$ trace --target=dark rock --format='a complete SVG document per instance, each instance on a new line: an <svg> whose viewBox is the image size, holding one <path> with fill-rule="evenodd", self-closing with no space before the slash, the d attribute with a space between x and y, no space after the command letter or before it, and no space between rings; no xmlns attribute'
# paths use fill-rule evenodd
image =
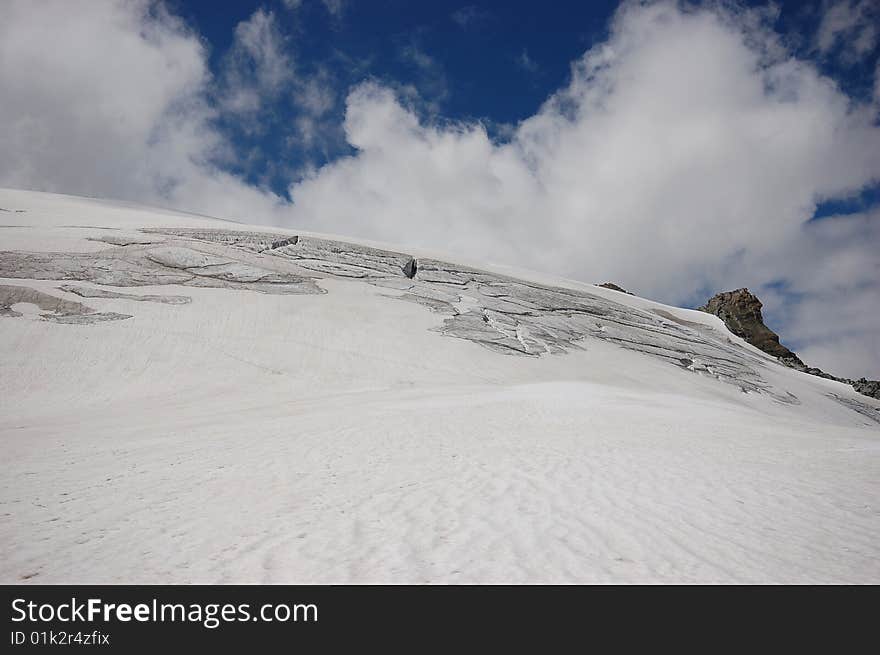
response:
<svg viewBox="0 0 880 655"><path fill-rule="evenodd" d="M764 352L780 359L785 365L802 370L806 368L797 355L780 343L779 336L764 324L762 314L762 302L745 287L738 290L716 294L706 304L698 309L715 315L722 319L730 331Z"/></svg>
<svg viewBox="0 0 880 655"><path fill-rule="evenodd" d="M804 365L802 361L796 356L792 357L778 357L779 362L788 367L805 372L810 372L810 369ZM819 371L819 369L813 369L811 370Z"/></svg>
<svg viewBox="0 0 880 655"><path fill-rule="evenodd" d="M630 295L635 295L630 292L626 290L618 285L612 282L606 282L601 284L595 285L597 286L613 290L624 293Z"/></svg>
<svg viewBox="0 0 880 655"><path fill-rule="evenodd" d="M858 380L853 382L852 385L855 390L862 394L876 399L880 399L880 381L874 380L868 380L863 377Z"/></svg>
<svg viewBox="0 0 880 655"><path fill-rule="evenodd" d="M417 261L413 258L411 259L404 265L403 270L405 276L410 279L414 278L417 273L418 269Z"/></svg>
<svg viewBox="0 0 880 655"><path fill-rule="evenodd" d="M762 302L745 288L716 294L706 304L698 309L715 315L722 319L730 331L764 352L776 357L781 364L812 375L851 385L858 392L867 396L880 399L880 382L862 378L856 381L847 378L837 377L818 368L808 366L794 353L780 343L779 336L764 324L761 310Z"/></svg>

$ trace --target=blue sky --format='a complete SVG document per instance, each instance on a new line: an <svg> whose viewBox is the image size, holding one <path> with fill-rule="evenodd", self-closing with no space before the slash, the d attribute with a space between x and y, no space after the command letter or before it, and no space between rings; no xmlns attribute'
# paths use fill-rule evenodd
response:
<svg viewBox="0 0 880 655"><path fill-rule="evenodd" d="M288 4L282 0L221 2L206 0L177 0L169 5L199 32L209 46L211 69L219 74L233 42L236 25L249 19L257 10L271 11L286 39L285 49L303 75L323 73L336 95L327 116L327 131L320 143L307 144L300 141L289 123L303 111L287 98L279 98L267 116L264 134L243 133L236 121L225 121L224 128L241 151L259 148L259 157L233 169L255 183L267 183L277 194L286 195L292 172L307 164L320 165L352 150L332 129L343 121L345 90L370 77L398 85L411 85L419 92L422 110L449 120L482 120L495 138L504 139L505 129L534 114L546 99L569 80L571 63L596 43L608 37L608 24L619 4L615 1L581 1L559 0L547 3L517 1L468 3L463 1L415 3L404 0L338 1L306 0ZM812 62L854 98L871 98L879 47L857 60L844 62L834 55L843 46L839 44L829 53L817 53L814 41L806 36L817 33L828 3L790 1L774 3L779 13L775 27L795 55ZM817 217L878 203L877 189L854 198L835 199L818 205ZM762 8L766 3L750 2L743 4ZM269 161L286 163L281 171Z"/></svg>
<svg viewBox="0 0 880 655"><path fill-rule="evenodd" d="M273 0L230 2L185 0L6 0L0 18L0 185L136 201L249 222L311 230L445 252L456 257L546 271L585 281L615 281L639 294L673 304L696 306L717 291L747 286L760 295L769 324L810 363L847 376L880 375L880 8L875 0L825 0L775 3L656 0L648 2L406 2L395 0Z"/></svg>
<svg viewBox="0 0 880 655"><path fill-rule="evenodd" d="M272 11L282 31L290 37L286 49L304 75L324 73L337 95L328 119L337 125L342 123L345 90L366 79L376 79L401 85L411 85L419 92L422 109L450 120L482 119L497 138L503 138L503 129L535 113L543 101L566 81L571 62L607 33L607 22L618 4L614 2L559 2L545 8L530 2L487 2L473 5L460 2L415 3L396 0L340 3L336 14L319 0L305 0L291 10L282 2L180 2L174 5L210 44L212 70L220 71L233 40L235 26L260 9ZM292 118L301 112L288 98L277 102L269 130L257 138L242 133L234 123L226 127L240 148L258 145L262 157L243 173L256 183L266 171L267 159L281 158L294 168L309 163L319 164L350 151L331 131L321 143L310 146L294 138L294 144L285 144ZM277 193L286 194L290 172L270 178L269 183Z"/></svg>

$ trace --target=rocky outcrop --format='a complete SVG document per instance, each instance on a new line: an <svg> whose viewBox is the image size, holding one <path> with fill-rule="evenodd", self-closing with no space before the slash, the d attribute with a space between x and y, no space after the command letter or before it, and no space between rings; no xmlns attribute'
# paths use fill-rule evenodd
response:
<svg viewBox="0 0 880 655"><path fill-rule="evenodd" d="M635 295L630 292L626 290L618 285L612 282L606 282L601 284L597 284L596 286L613 290L624 293L630 295Z"/></svg>
<svg viewBox="0 0 880 655"><path fill-rule="evenodd" d="M806 367L792 351L780 343L779 336L764 324L762 313L762 302L745 287L734 291L724 292L715 295L703 306L698 309L715 315L722 319L729 330L760 350L778 358L786 364L795 368Z"/></svg>
<svg viewBox="0 0 880 655"><path fill-rule="evenodd" d="M715 315L722 319L730 331L764 352L775 357L784 365L812 375L852 385L856 391L870 397L880 398L880 381L873 381L862 378L857 381L832 375L818 368L807 366L799 357L780 342L779 336L764 324L761 310L762 304L759 299L746 288L742 288L733 291L717 293L703 306L698 309Z"/></svg>
<svg viewBox="0 0 880 655"><path fill-rule="evenodd" d="M858 380L853 382L852 385L855 390L862 394L876 399L880 399L880 381L874 380L868 380L865 378L861 378Z"/></svg>

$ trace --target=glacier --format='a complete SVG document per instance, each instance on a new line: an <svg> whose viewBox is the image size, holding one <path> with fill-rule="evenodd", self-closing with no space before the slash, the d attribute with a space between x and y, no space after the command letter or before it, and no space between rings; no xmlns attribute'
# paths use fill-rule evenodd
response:
<svg viewBox="0 0 880 655"><path fill-rule="evenodd" d="M728 331L717 317L546 274L460 259L451 254L281 228L261 227L126 203L7 189L0 191L0 436L3 446L0 580L7 583L200 582L206 583L763 582L880 582L880 403L841 383L790 370Z"/></svg>

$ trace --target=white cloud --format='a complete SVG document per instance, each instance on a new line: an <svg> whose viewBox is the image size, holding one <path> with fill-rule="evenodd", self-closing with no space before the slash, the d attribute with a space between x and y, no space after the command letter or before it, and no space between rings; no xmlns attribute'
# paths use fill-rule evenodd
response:
<svg viewBox="0 0 880 655"><path fill-rule="evenodd" d="M444 68L437 60L426 52L413 40L400 49L399 54L401 59L408 64L415 70L417 78L417 93L402 92L403 94L412 96L414 100L421 100L426 102L428 107L435 111L439 110L439 105L449 97L449 85Z"/></svg>
<svg viewBox="0 0 880 655"><path fill-rule="evenodd" d="M517 59L517 64L525 71L532 74L539 72L539 66L529 55L525 48Z"/></svg>
<svg viewBox="0 0 880 655"><path fill-rule="evenodd" d="M326 79L319 76L315 76L302 82L299 86L295 99L296 103L301 107L306 110L309 115L314 116L321 116L327 113L335 106L336 100L336 95L332 84Z"/></svg>
<svg viewBox="0 0 880 655"><path fill-rule="evenodd" d="M475 5L467 5L455 10L450 17L459 27L466 30L488 19L490 15L487 11Z"/></svg>
<svg viewBox="0 0 880 655"><path fill-rule="evenodd" d="M321 152L324 160L330 159L331 153L345 148L345 140L341 125L335 112L337 105L337 90L338 82L327 68L319 68L313 75L300 77L296 82L292 100L300 112L293 119L294 134L285 141L289 152L306 149L315 152Z"/></svg>
<svg viewBox="0 0 880 655"><path fill-rule="evenodd" d="M765 305L765 316L769 316L771 327L790 337L804 361L829 371L850 376L877 375L880 350L880 331L878 327L880 300L880 208L865 213L827 218L807 224L792 241L778 246L772 256L751 258L749 275ZM771 288L761 288L758 280L768 281L779 275L782 270L788 282L785 295Z"/></svg>
<svg viewBox="0 0 880 655"><path fill-rule="evenodd" d="M816 38L816 45L819 51L826 54L839 47L843 59L851 62L857 60L872 50L876 45L879 37L880 10L875 0L837 0L829 5L822 18Z"/></svg>
<svg viewBox="0 0 880 655"><path fill-rule="evenodd" d="M295 78L293 62L286 52L285 41L273 13L259 7L248 20L240 22L235 28L233 44L225 59L224 70L224 85L220 98L224 110L242 114L255 114L267 102L277 97Z"/></svg>
<svg viewBox="0 0 880 655"><path fill-rule="evenodd" d="M571 84L548 100L538 113L521 124L509 144L493 144L480 124L436 125L419 121L389 90L371 82L354 90L348 100L346 135L359 154L332 163L291 189L295 221L320 223L321 229L446 249L481 259L513 262L586 280L612 279L649 296L680 303L709 288L720 289L787 279L794 293L806 290L824 309L816 327L829 335L841 330L833 315L842 307L839 290L856 288L839 262L864 261L864 237L851 235L824 255L819 241L809 267L801 265L802 248L814 227L806 225L819 199L851 191L880 178L880 133L867 108L856 106L809 64L787 57L776 36L763 26L763 16L711 10L682 10L672 3L626 5L616 16L608 42L596 46L573 66ZM875 348L880 302L861 307L866 318L852 337L873 355L861 359L862 365L880 375L880 353ZM865 269L877 281L876 266ZM807 323L791 321L797 330Z"/></svg>
<svg viewBox="0 0 880 655"><path fill-rule="evenodd" d="M215 128L217 84L207 67L207 54L200 38L160 6L151 2L8 0L0 27L0 185L129 199L258 222L286 224L438 249L480 260L514 263L589 281L613 280L641 294L673 302L698 301L704 291L746 286L759 289L784 336L803 344L805 358L835 373L880 377L877 212L807 223L819 199L851 192L880 179L880 129L873 124L874 109L854 103L809 63L792 59L766 25L768 13L680 8L671 2L626 4L614 18L609 37L573 64L571 81L499 144L490 139L483 124L420 119L406 90L368 82L353 89L346 100L345 138L358 152L317 169L291 188L294 206L221 170L216 162L239 156ZM268 11L260 10L236 29L233 61L255 72L236 86L224 71L219 88L254 87L258 104L289 89L308 120L292 126L314 139L326 128L329 100L284 64L283 36ZM785 306L765 283L782 280L797 300Z"/></svg>
<svg viewBox="0 0 880 655"><path fill-rule="evenodd" d="M159 5L150 2L80 0L58 1L13 0L5 2L0 27L0 87L3 91L0 113L0 184L6 186L130 199L238 216L272 212L276 199L217 169L211 162L231 156L229 144L211 127L215 114L207 100L213 79L206 66L207 54L199 37Z"/></svg>
<svg viewBox="0 0 880 655"><path fill-rule="evenodd" d="M344 0L322 0L322 3L330 14L335 18L341 17L344 12L346 4Z"/></svg>

